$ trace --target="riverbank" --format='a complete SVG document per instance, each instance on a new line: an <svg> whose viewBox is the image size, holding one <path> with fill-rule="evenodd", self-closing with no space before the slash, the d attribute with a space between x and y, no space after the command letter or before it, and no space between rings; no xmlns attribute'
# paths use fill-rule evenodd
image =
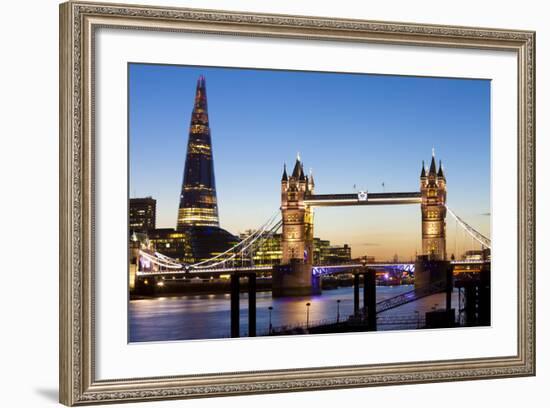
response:
<svg viewBox="0 0 550 408"><path fill-rule="evenodd" d="M168 279L151 283L147 291L141 291L140 293L130 292L130 300L148 299L161 297L195 295L230 294L230 280L212 280L194 281L172 280ZM322 281L322 290L327 291L332 291L341 288L352 286L346 281L339 282L335 279L334 281ZM272 288L272 282L270 277L256 280L256 292L271 292ZM240 283L240 292L245 294L248 290L248 281L244 278ZM377 286L406 286L406 284L400 285L389 285L385 282L377 282ZM361 282L360 287L364 286Z"/></svg>
<svg viewBox="0 0 550 408"><path fill-rule="evenodd" d="M230 280L204 281L193 281L171 280L167 279L152 283L149 290L138 293L130 292L130 300L146 299L171 296L198 295L221 294L230 294ZM262 292L271 291L272 287L271 279L258 279L256 282L256 292ZM248 284L247 280L243 280L240 284L240 292L248 292Z"/></svg>

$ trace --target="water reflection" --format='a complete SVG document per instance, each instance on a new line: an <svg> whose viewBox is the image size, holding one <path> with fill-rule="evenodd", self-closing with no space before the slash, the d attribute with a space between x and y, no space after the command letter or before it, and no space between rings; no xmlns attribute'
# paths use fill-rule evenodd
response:
<svg viewBox="0 0 550 408"><path fill-rule="evenodd" d="M230 311L229 294L208 294L136 300L129 301L129 342L222 338L230 336ZM272 299L271 292L257 292L257 335L269 333L269 307L274 308L270 313L273 328L305 324L307 315L306 303L310 302L309 313L309 321L312 326L321 321L328 320L336 321L339 301L340 320L344 320L353 313L353 287L345 287L332 290L323 291L322 295L302 297ZM441 293L407 304L381 314L381 318L400 316L415 316L416 310L420 316L436 307L443 307L445 303L445 294ZM391 287L377 286L377 302L413 289L410 285ZM241 293L240 320L241 334L245 337L248 333L248 302L246 293ZM379 330L415 328L415 324L406 326L379 325ZM458 309L458 295L456 289L452 298L452 308Z"/></svg>

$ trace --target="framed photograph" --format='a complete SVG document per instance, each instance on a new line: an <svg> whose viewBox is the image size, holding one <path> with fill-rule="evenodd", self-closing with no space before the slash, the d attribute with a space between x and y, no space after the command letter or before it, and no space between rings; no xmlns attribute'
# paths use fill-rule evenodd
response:
<svg viewBox="0 0 550 408"><path fill-rule="evenodd" d="M311 390L535 375L535 32L462 27L81 2L70 2L60 5L60 401L68 405Z"/></svg>

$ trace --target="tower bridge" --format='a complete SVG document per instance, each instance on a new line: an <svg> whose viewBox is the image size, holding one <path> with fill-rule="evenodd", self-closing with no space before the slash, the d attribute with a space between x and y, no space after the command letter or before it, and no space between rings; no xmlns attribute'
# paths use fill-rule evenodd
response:
<svg viewBox="0 0 550 408"><path fill-rule="evenodd" d="M285 165L281 181L281 207L275 214L246 238L227 250L213 257L194 264L184 264L146 247L138 250L136 279L143 281L171 278L176 279L190 276L205 277L231 275L231 336L239 336L239 294L241 277L248 280L249 321L250 335L255 335L256 279L259 274L272 273L272 297L319 294L321 290L320 279L324 274L354 273L354 315L359 315L359 276L363 275L363 313L371 330L376 328L376 314L435 293L447 292L447 310L450 310L450 294L452 290L452 265L487 264L486 260L470 261L448 260L446 248L446 217L448 212L469 235L485 247L490 248L492 242L447 208L447 183L441 162L436 166L434 153L427 169L423 161L420 176L419 191L378 193L363 192L342 194L316 194L313 174L305 175L301 158L297 158L292 172L289 176ZM415 262L353 263L334 265L313 265L314 208L334 206L366 206L370 205L420 205L422 253ZM375 271L381 268L411 272L415 274L415 289L379 304L375 303ZM282 230L282 260L280 265L270 266L255 266L251 261L255 252L279 230ZM179 219L178 224L189 221L184 217Z"/></svg>
<svg viewBox="0 0 550 408"><path fill-rule="evenodd" d="M419 191L407 192L372 193L365 191L357 193L337 194L316 194L313 174L305 175L303 164L298 155L292 172L289 177L285 164L281 180L282 253L282 265L275 267L273 277L273 296L305 295L319 293L320 289L319 279L313 271L312 260L313 256L314 216L313 211L315 207L379 205L404 205L419 204L421 209L422 230L422 253L430 258L430 276L424 273L425 263L419 264L422 285L439 280L448 268L446 249L446 212L447 184L441 161L436 165L435 155L433 151L429 169L422 163ZM433 273L433 269L440 269L438 273Z"/></svg>
<svg viewBox="0 0 550 408"><path fill-rule="evenodd" d="M423 262L352 263L335 265L314 265L312 260L313 246L313 209L317 207L338 206L393 205L420 205L422 246L422 255L432 263L453 264L478 264L486 261L472 261L448 260L446 250L446 211L455 218L460 226L485 247L490 248L491 241L478 232L447 207L446 198L447 185L441 161L437 169L434 153L430 165L427 169L423 161L420 176L420 191L405 192L372 193L366 192L339 194L316 194L313 174L306 175L300 157L296 159L292 174L289 176L285 165L281 181L281 208L262 225L246 238L227 250L209 259L193 264L183 264L162 254L146 248L139 249L137 276L156 276L169 275L176 276L190 274L197 276L214 276L222 274L255 273L274 272L275 295L310 294L320 290L315 279L324 274L347 273L362 266L377 269L397 269L418 274L418 268ZM251 263L252 256L264 242L282 229L282 265L272 266L256 266Z"/></svg>

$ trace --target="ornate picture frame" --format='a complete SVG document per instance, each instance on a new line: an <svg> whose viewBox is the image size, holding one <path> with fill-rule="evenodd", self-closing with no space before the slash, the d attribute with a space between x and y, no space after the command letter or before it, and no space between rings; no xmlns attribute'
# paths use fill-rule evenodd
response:
<svg viewBox="0 0 550 408"><path fill-rule="evenodd" d="M145 6L76 2L61 3L60 10L60 331L60 401L67 405L151 400L331 389L354 387L526 376L535 375L535 32L525 31L353 20ZM95 234L94 227L95 193L94 51L96 30L102 27L168 32L210 33L235 36L276 38L440 47L454 49L500 50L517 54L517 105L518 187L517 310L517 354L478 358L275 370L98 380L96 376L95 321Z"/></svg>

